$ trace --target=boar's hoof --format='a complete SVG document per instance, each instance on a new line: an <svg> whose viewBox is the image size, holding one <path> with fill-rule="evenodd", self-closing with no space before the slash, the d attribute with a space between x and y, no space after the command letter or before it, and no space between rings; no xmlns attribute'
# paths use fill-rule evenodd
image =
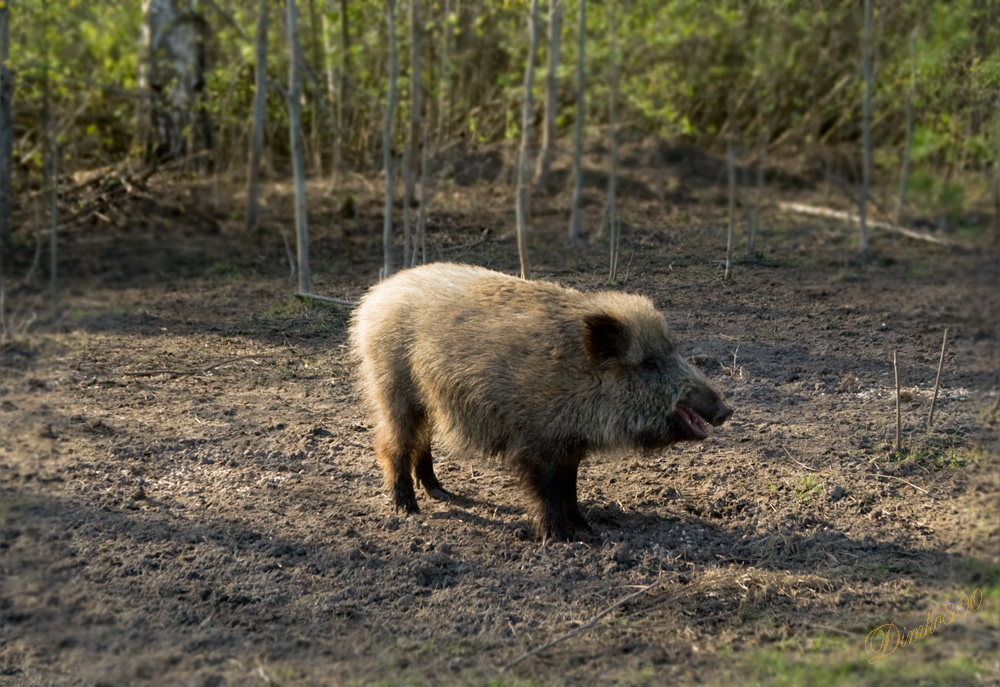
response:
<svg viewBox="0 0 1000 687"><path fill-rule="evenodd" d="M394 491L394 502L396 511L402 511L408 514L415 514L420 512L416 499L412 484L410 484L408 489L403 485L397 485Z"/></svg>
<svg viewBox="0 0 1000 687"><path fill-rule="evenodd" d="M550 540L563 541L579 540L582 535L588 535L594 532L592 528L581 515L577 514L565 518L543 519L536 524L536 533L543 543Z"/></svg>
<svg viewBox="0 0 1000 687"><path fill-rule="evenodd" d="M426 490L429 497L439 501L447 502L453 500L453 494L452 494L439 486L437 487Z"/></svg>

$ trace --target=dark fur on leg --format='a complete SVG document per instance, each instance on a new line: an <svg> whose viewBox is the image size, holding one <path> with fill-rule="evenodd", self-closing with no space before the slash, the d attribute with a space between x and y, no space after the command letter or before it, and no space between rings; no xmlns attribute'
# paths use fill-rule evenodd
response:
<svg viewBox="0 0 1000 687"><path fill-rule="evenodd" d="M448 491L443 488L433 469L433 460L429 445L420 449L414 460L414 474L417 480L423 487L427 494L432 498L439 500L447 500L451 495Z"/></svg>
<svg viewBox="0 0 1000 687"><path fill-rule="evenodd" d="M577 478L579 465L584 453L583 448L575 447L565 447L553 455L543 456L527 451L522 451L517 454L515 462L523 482L535 504L535 527L537 535L544 541L549 539L564 540L571 539L577 530L590 530L589 526L579 511L577 500Z"/></svg>
<svg viewBox="0 0 1000 687"><path fill-rule="evenodd" d="M413 480L411 475L410 458L408 451L390 448L384 440L376 438L376 453L378 461L382 468L386 489L392 492L395 508L408 513L418 513L419 509L416 499Z"/></svg>

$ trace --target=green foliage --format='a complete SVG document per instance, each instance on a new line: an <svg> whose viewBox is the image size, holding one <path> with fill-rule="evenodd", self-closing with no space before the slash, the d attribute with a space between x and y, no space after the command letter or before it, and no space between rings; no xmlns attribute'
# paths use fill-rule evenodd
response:
<svg viewBox="0 0 1000 687"><path fill-rule="evenodd" d="M699 0L633 0L628 3L593 4L586 15L587 123L600 128L607 120L611 49L608 12L616 13L618 61L621 65L620 119L630 131L684 137L709 148L719 148L726 132L736 132L746 142L768 138L800 144L858 144L861 84L860 71L861 7L849 0L778 0L703 2ZM912 98L915 116L910 185L911 199L920 209L953 216L971 201L970 192L957 181L962 173L995 163L1000 106L1000 27L988 3L972 0L943 3L908 1L876 4L875 132L882 172L895 174L905 138L905 103ZM136 119L144 101L139 74L143 64L141 3L25 0L12 6L12 65L17 74L18 159L40 179L46 75L70 168L117 161L135 147ZM438 141L461 136L483 143L517 140L528 42L527 0L455 2L423 1L423 109ZM386 90L387 30L384 0L350 1L342 18L340 2L302 3L300 28L307 73L302 106L307 145L316 156L327 160L335 139L345 148L349 165L364 168L377 158ZM213 124L220 160L244 164L248 119L254 91L254 45L258 4L226 0L196 5L176 0L182 7L197 8L209 27L204 100ZM287 83L288 63L283 4L271 5L268 69L267 145L273 156L285 158L288 146L286 103L278 85ZM573 86L579 0L565 0L557 123L565 131L574 125ZM405 139L409 81L409 24L407 3L402 3L394 29L399 43L401 104L393 140L398 153ZM537 61L538 117L544 100L547 40L542 40ZM343 129L336 130L336 112L343 114ZM342 41L341 21L346 20L347 42ZM337 101L341 84L345 86L344 103Z"/></svg>

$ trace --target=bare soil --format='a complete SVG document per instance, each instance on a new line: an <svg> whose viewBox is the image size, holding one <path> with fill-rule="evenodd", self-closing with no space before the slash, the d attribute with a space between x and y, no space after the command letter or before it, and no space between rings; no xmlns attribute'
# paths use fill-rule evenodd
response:
<svg viewBox="0 0 1000 687"><path fill-rule="evenodd" d="M374 463L370 427L353 389L344 347L349 308L295 300L280 231L292 232L287 195L274 188L265 231L251 240L239 236L237 199L232 214L134 209L123 226L82 229L63 240L61 316L50 319L39 288L13 283L14 326L41 317L0 349L0 685L485 684L1000 684L1000 492L997 401L1000 295L996 254L987 238L964 237L973 248L953 250L876 233L870 260L855 261L855 229L765 209L757 259L737 262L730 284L720 279L725 247L724 189L655 178L625 154L625 175L643 193L626 193L620 283L607 285L604 242L566 246L567 193L536 199L531 247L534 275L585 290L612 288L647 294L665 311L681 343L724 393L736 415L707 441L647 455L626 452L592 457L581 470L580 505L596 532L578 541L543 545L531 536L527 504L510 474L476 457L440 454L438 475L462 499L448 504L421 498L421 515L395 514ZM381 255L379 199L362 187L344 208L342 194L311 188L314 292L354 300L377 279ZM429 232L432 258L472 263L514 273L518 267L509 195L486 185L451 182L437 188ZM981 607L871 665L865 636L891 620L906 633L979 588ZM925 428L944 328L949 332L933 427ZM901 381L902 452L895 453L894 351ZM587 226L597 227L602 203L599 179L588 189ZM31 250L24 248L7 272L26 273ZM784 197L815 201L816 193L784 185ZM575 629L580 630L507 668L509 663Z"/></svg>

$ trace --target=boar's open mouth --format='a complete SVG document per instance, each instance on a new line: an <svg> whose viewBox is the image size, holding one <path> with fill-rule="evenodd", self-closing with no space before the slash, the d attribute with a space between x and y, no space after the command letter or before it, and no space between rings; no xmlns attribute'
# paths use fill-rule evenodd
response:
<svg viewBox="0 0 1000 687"><path fill-rule="evenodd" d="M680 440L702 440L708 437L709 433L705 420L699 414L689 407L683 404L677 404L675 414L675 423L680 430Z"/></svg>
<svg viewBox="0 0 1000 687"><path fill-rule="evenodd" d="M701 388L687 395L682 401L677 404L673 418L673 424L679 441L698 441L706 439L709 434L708 425L721 426L732 414L732 409L725 404L714 391L708 388Z"/></svg>

